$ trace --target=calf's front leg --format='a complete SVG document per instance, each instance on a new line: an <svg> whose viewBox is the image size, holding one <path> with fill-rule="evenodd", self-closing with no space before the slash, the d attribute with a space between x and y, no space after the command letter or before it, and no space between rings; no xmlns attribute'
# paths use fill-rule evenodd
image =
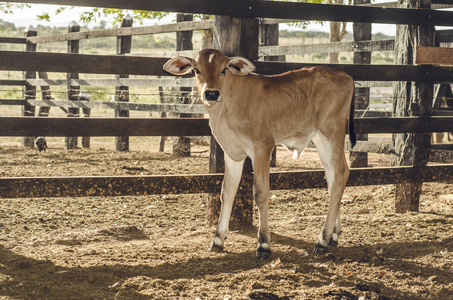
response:
<svg viewBox="0 0 453 300"><path fill-rule="evenodd" d="M242 174L243 165L245 159L239 161L235 161L231 159L225 154L225 173L220 198L222 203L221 205L221 209L216 231L215 236L212 242L209 250L212 251L219 252L223 250L224 246L224 242L228 232L231 213L234 200L240 181Z"/></svg>

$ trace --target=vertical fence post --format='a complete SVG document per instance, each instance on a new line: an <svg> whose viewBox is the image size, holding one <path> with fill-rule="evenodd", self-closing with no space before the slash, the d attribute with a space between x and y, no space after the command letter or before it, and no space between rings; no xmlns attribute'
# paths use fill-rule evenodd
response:
<svg viewBox="0 0 453 300"><path fill-rule="evenodd" d="M266 24L262 21L260 25L260 30L261 44L265 46L274 46L278 45L279 41L279 24ZM281 56L264 56L264 61L276 61L285 62L285 56L283 55ZM277 152L275 147L272 153L271 162L271 167L276 167L276 156ZM260 20L263 21L263 19Z"/></svg>
<svg viewBox="0 0 453 300"><path fill-rule="evenodd" d="M353 23L353 34L354 42L365 40L371 40L371 23ZM356 96L355 109L366 109L369 105L370 90L369 86L364 88L355 88ZM368 154L365 152L358 152L350 151L350 164L352 168L368 167ZM354 64L371 64L371 52L359 52L355 51L353 56ZM357 137L358 140L367 141L369 136L366 134L358 134ZM357 5L370 3L370 0L354 0L354 5Z"/></svg>
<svg viewBox="0 0 453 300"><path fill-rule="evenodd" d="M50 86L46 85L42 85L44 86L41 86L41 90L42 100L51 100L52 98L51 93ZM39 107L38 116L47 117L48 117L50 110L50 106L41 106ZM48 77L47 72L38 72L38 75L40 79L48 79Z"/></svg>
<svg viewBox="0 0 453 300"><path fill-rule="evenodd" d="M259 19L247 18L240 19L227 16L214 16L214 22L215 26L214 31L215 36L214 41L214 47L220 50L227 56L233 56L237 55L245 57L252 61L258 59L259 33ZM253 219L253 197L252 192L246 192L239 188L232 211L230 223L232 227L251 227ZM215 139L211 139L211 147L210 172L224 172L224 161L220 147L215 141ZM207 220L208 224L213 225L218 221L220 202L219 194L209 194L207 208ZM251 162L248 158L244 165L244 172L250 173L252 170Z"/></svg>
<svg viewBox="0 0 453 300"><path fill-rule="evenodd" d="M85 148L90 148L90 136L83 136L82 139L82 147ZM78 99L80 101L91 101L91 98L89 94L81 93L80 92ZM83 115L85 118L90 117L91 112L91 108L82 108Z"/></svg>
<svg viewBox="0 0 453 300"><path fill-rule="evenodd" d="M132 36L118 36L117 39L117 54L120 55L132 52L131 51L131 46ZM123 102L129 102L129 86L116 86L116 101ZM125 136L116 136L115 139L115 149L118 151L129 151L129 137ZM132 17L128 14L122 19L121 27L132 27L133 21ZM130 115L128 109L117 108L115 111L115 117L129 117ZM117 79L123 78L127 78L130 76L126 74L121 74L117 75Z"/></svg>
<svg viewBox="0 0 453 300"><path fill-rule="evenodd" d="M80 92L80 85L73 82L72 79L79 79L79 73L67 73L68 87L68 101L78 101L78 95ZM71 136L65 138L66 149L77 149L78 145L78 137ZM68 40L68 53L76 54L79 53L79 40ZM68 33L75 32L80 32L80 26L73 20L69 25L68 29ZM78 108L68 108L67 115L69 117L79 117L79 113L80 109Z"/></svg>
<svg viewBox="0 0 453 300"><path fill-rule="evenodd" d="M433 98L433 84L416 82L399 82L394 85L394 91L393 116L430 116ZM412 165L421 167L427 164L430 150L430 134L418 134L411 133L407 134L393 134L393 142L397 155L392 156L392 166L403 166ZM397 25L397 31L395 43L395 64L413 64L415 59L416 45L430 46L434 45L434 28L426 26ZM395 211L401 213L409 211L418 211L422 185L422 181L414 177L414 182L406 184L396 184L395 197ZM431 8L431 0L406 0L398 6L404 8Z"/></svg>
<svg viewBox="0 0 453 300"><path fill-rule="evenodd" d="M36 100L36 87L31 85L26 82L23 88L23 96L24 100ZM27 104L23 105L21 115L24 116L35 116L35 106ZM34 137L22 137L22 146L27 147L34 148ZM24 32L24 36L27 37L37 36L37 30L33 26L29 26ZM31 79L36 79L36 71L24 71L24 80ZM36 51L36 44L31 43L27 42L25 46L25 51Z"/></svg>
<svg viewBox="0 0 453 300"><path fill-rule="evenodd" d="M158 87L160 102L162 104L166 103L164 93L163 87L161 86ZM167 137L168 136L161 136L161 138L159 148L159 152L164 152L165 148L165 144ZM166 118L167 116L166 112L164 111L162 112L161 113L161 118ZM160 76L157 78L161 78Z"/></svg>
<svg viewBox="0 0 453 300"><path fill-rule="evenodd" d="M190 145L191 141L190 137L173 137L173 154L181 157L190 156ZM177 51L188 50L193 50L193 45L192 41L193 31L183 31L181 32L177 32L177 42L176 49ZM188 87L180 87L181 97L177 97L175 101L182 104L189 104L190 102L189 94L192 92L192 88ZM177 22L193 21L193 14L177 14ZM190 117L190 114L179 114L179 117L184 118Z"/></svg>

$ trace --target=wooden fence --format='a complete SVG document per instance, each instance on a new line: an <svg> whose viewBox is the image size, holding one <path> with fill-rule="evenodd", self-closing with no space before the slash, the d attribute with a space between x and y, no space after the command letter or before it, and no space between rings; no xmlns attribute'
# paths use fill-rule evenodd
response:
<svg viewBox="0 0 453 300"><path fill-rule="evenodd" d="M426 9L409 9L366 6L347 6L284 2L230 0L232 1L193 0L139 1L101 0L96 2L96 6L105 7L225 15L241 18L274 18L287 19L388 23L393 24L409 24L424 28L436 25L453 26L453 12ZM0 196L5 197L33 197L107 195L129 195L157 193L190 193L219 191L221 175L113 177L30 178L0 178ZM358 81L396 82L414 82L418 90L428 91L420 94L423 102L412 107L424 113L388 118L361 118L356 121L358 133L410 133L416 135L425 133L451 131L453 124L453 118L446 116L433 117L425 102L432 103L433 95L429 95L429 85L453 82L453 67L434 65L357 65L325 64L330 67L345 71ZM210 134L206 119L96 119L16 117L1 117L0 122L0 136L64 136L69 133L82 136L139 135L205 135ZM122 55L98 55L0 51L1 60L0 70L79 73L170 76L161 69L166 58ZM420 187L423 181L452 181L453 165L427 166L424 156L429 155L430 147L425 143L417 144L412 165L391 168L353 169L348 182L349 186L395 183ZM322 171L273 173L271 177L272 189L311 188L325 186ZM309 65L304 63L255 61L258 73L275 74ZM37 1L13 1L18 2L89 6L93 3L87 0ZM360 42L361 44L345 44L333 46L347 48L356 45L368 50L379 46L379 42ZM116 35L128 35L134 30L129 28L110 32ZM415 200L410 199L406 209L417 210L418 206ZM250 176L245 177L244 184L250 187ZM396 156L408 155L395 148ZM266 49L273 55L281 55L281 52L271 52L272 47ZM40 83L39 79L29 78L30 83ZM390 49L391 42L384 42L386 49ZM67 189L78 185L79 189ZM130 79L123 79L131 85ZM39 102L26 102L33 105ZM63 38L71 39L69 34ZM123 188L130 184L131 188Z"/></svg>

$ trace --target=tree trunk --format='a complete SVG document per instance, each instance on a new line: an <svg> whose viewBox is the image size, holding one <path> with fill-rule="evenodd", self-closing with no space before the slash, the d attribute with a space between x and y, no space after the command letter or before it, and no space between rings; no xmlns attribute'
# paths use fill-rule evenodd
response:
<svg viewBox="0 0 453 300"><path fill-rule="evenodd" d="M432 103L433 99L433 84L426 83L410 82L399 82L394 84L394 91L393 116L427 116L431 114ZM406 166L411 165L422 167L427 164L430 150L430 134L418 134L411 133L407 134L393 134L393 142L397 155L392 155L391 166ZM397 29L395 43L395 63L403 65L407 64L410 65L414 63L416 49L412 46L430 46L434 45L434 28L425 26L397 25ZM422 185L422 181L415 178L414 183L402 184L397 184L395 192L395 211L401 213L408 211L418 211ZM405 0L399 2L399 7L404 8L430 8L431 4L431 0Z"/></svg>
<svg viewBox="0 0 453 300"><path fill-rule="evenodd" d="M340 42L346 33L346 22L335 22L331 21L330 24L330 42ZM339 53L330 53L330 57L329 62L331 63L335 63L335 64L339 62L338 57L339 57ZM328 0L329 5L330 4L343 4L343 0ZM351 3L352 0L348 0L348 4L352 4Z"/></svg>
<svg viewBox="0 0 453 300"><path fill-rule="evenodd" d="M215 26L214 31L215 36L214 41L214 47L220 50L227 56L242 56L252 61L258 59L259 33L259 23L257 19L242 19L225 16L214 16L214 22ZM252 225L253 210L253 196L251 192L244 192L239 187L235 200L230 221L230 228L249 227ZM210 172L216 173L220 173L224 171L224 162L223 151L214 138L211 138ZM209 194L208 198L207 213L207 220L208 224L213 225L217 223L220 210L220 194ZM248 158L244 165L244 172L251 172L251 164Z"/></svg>

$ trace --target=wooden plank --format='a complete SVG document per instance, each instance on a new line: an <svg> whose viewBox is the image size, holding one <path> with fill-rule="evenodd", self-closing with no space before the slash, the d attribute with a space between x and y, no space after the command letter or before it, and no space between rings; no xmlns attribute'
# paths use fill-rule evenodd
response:
<svg viewBox="0 0 453 300"><path fill-rule="evenodd" d="M196 57L195 56L199 50L187 50L183 51L162 51L150 53L134 53L134 56L151 57L159 57L170 58L178 56Z"/></svg>
<svg viewBox="0 0 453 300"><path fill-rule="evenodd" d="M391 81L355 81L355 86L358 87L393 87L393 84L395 84Z"/></svg>
<svg viewBox="0 0 453 300"><path fill-rule="evenodd" d="M157 118L50 118L28 117L0 117L0 136L64 136L70 134L77 136L114 136L118 135L141 136L210 136L211 132L208 124L208 119L200 118L167 118L163 119ZM390 118L359 118L355 120L355 127L356 133L419 133L442 132L450 131L453 126L453 117L394 117Z"/></svg>
<svg viewBox="0 0 453 300"><path fill-rule="evenodd" d="M65 86L68 84L74 85L77 84L81 86L124 86L147 87L153 86L170 87L196 87L196 83L194 78L187 78L175 77L160 78L138 79L125 78L111 79L71 79L69 83L67 79L33 79L25 81L19 81L24 84L26 82L33 86L42 86L46 85L51 86Z"/></svg>
<svg viewBox="0 0 453 300"><path fill-rule="evenodd" d="M180 157L186 157L190 156L191 150L191 141L190 137L178 136L180 137L173 137L172 142L172 155ZM193 41L192 43L193 32L191 31L176 32L176 51L180 51L193 50ZM181 104L189 104L192 102L190 96L192 92L192 88L188 87L181 87L177 96L172 100L176 103ZM177 22L193 21L193 14L177 14ZM192 117L188 114L176 114L175 117L183 118Z"/></svg>
<svg viewBox="0 0 453 300"><path fill-rule="evenodd" d="M367 41L345 42L325 43L313 44L274 46L262 46L259 48L260 56L266 55L267 56L290 55L296 55L318 53L354 52L384 51L394 51L394 40L378 40L376 41Z"/></svg>
<svg viewBox="0 0 453 300"><path fill-rule="evenodd" d="M36 99L36 87L32 86L26 84L23 88L23 94L24 100ZM31 106L26 101L21 110L21 116L35 116L35 106ZM22 146L30 148L34 148L34 142L35 136L31 135L32 136L22 136L21 143ZM24 37L37 36L37 30L33 26L29 26L24 32ZM27 70L23 74L23 80L32 79L36 79L36 72L29 70L26 68L23 70ZM32 44L25 44L25 51L35 53L37 46Z"/></svg>
<svg viewBox="0 0 453 300"><path fill-rule="evenodd" d="M78 100L78 96L80 92L80 86L76 84L75 85L67 84L67 100L72 101ZM77 135L71 134L65 137L65 141L66 149L78 149L78 139ZM67 52L73 54L78 54L79 52L80 40L71 40L67 42ZM80 108L67 108L67 116L71 118L79 117L80 113ZM69 24L68 29L68 33L80 32L80 27L74 20ZM65 75L69 83L71 79L78 79L79 77L78 72L69 72Z"/></svg>
<svg viewBox="0 0 453 300"><path fill-rule="evenodd" d="M130 56L108 55L94 55L80 54L32 52L6 51L0 51L0 57L2 57L2 64L0 64L0 70L21 71L25 70L49 72L82 73L107 74L121 74L126 73L132 75L159 75L164 76L169 74L163 71L162 67L168 59L162 58L153 58Z"/></svg>
<svg viewBox="0 0 453 300"><path fill-rule="evenodd" d="M132 38L131 34L126 36L117 36L117 54L121 55L123 54L130 53L132 44ZM117 84L115 88L115 100L121 102L129 102L129 86L126 86ZM115 149L118 151L129 151L129 136L115 136ZM122 20L121 28L130 28L133 24L133 20L129 13ZM119 107L115 111L115 117L130 117L129 110L124 110ZM114 77L118 80L122 78L129 78L129 74L118 74Z"/></svg>
<svg viewBox="0 0 453 300"><path fill-rule="evenodd" d="M45 107L79 108L92 109L117 109L133 111L150 111L172 113L178 114L182 113L195 114L204 114L207 112L203 104L176 104L170 103L166 104L158 103L131 103L115 101L111 102L89 101L79 101L57 100L27 100L30 105ZM11 100L4 103L14 103L15 106L19 102L23 103L23 100ZM0 104L2 104L2 100L0 100Z"/></svg>
<svg viewBox="0 0 453 300"><path fill-rule="evenodd" d="M371 64L371 51L363 51L363 47L359 45L364 42L371 42L372 35L371 32L372 23L353 23L353 35L354 43L359 51L354 51L353 56L353 64ZM370 87L355 87L355 109L365 109L369 108L370 102ZM349 160L351 168L366 167L368 166L368 153L365 151L359 151L359 149L350 150ZM357 141L368 141L368 135L366 134L357 134ZM370 3L370 0L354 0L354 5L366 3ZM392 41L392 47L394 46L394 41Z"/></svg>
<svg viewBox="0 0 453 300"><path fill-rule="evenodd" d="M170 24L139 27L132 27L128 28L126 27L109 29L99 30L95 30L73 33L31 37L27 39L28 42L35 43L45 43L88 39L106 37L117 37L135 35L144 35L165 33L172 32L213 29L213 20L202 20L204 21L185 22L181 22L177 24Z"/></svg>
<svg viewBox="0 0 453 300"><path fill-rule="evenodd" d="M208 119L198 119L194 118L186 119L177 119L169 118L165 119L151 118L44 118L32 117L28 118L24 117L0 117L0 136L66 136L68 135L81 136L160 136L164 135L171 136L209 136L211 133L208 123Z"/></svg>
<svg viewBox="0 0 453 300"><path fill-rule="evenodd" d="M6 37L0 37L0 43L4 43L19 44L26 44L27 39L26 38L22 38Z"/></svg>
<svg viewBox="0 0 453 300"><path fill-rule="evenodd" d="M0 105L26 105L26 101L28 100L24 100L8 99L0 99Z"/></svg>
<svg viewBox="0 0 453 300"><path fill-rule="evenodd" d="M136 176L98 176L76 177L22 177L0 178L0 195L4 198L58 197L122 196L135 195L179 194L220 192L223 174L201 174L199 175L164 175ZM415 178L428 182L451 182L453 178L453 165L439 165L437 166L428 166L424 168L405 167L391 168L373 168L351 169L347 186L357 186L380 185L412 182ZM316 170L312 171L292 172L271 172L270 177L270 190L280 190L326 188L326 183L323 170ZM253 174L248 174L243 177L241 184L242 190L251 191Z"/></svg>
<svg viewBox="0 0 453 300"><path fill-rule="evenodd" d="M416 64L423 65L427 64L432 65L444 65L453 66L453 48L436 47L418 46L416 50Z"/></svg>
<svg viewBox="0 0 453 300"><path fill-rule="evenodd" d="M194 78L167 77L165 78L133 79L129 78L111 79L71 79L70 84L77 84L81 86L114 86L118 84L127 86L144 87L156 86L167 87L196 87L196 83ZM17 81L18 85L24 85L26 82L33 86L42 86L46 85L51 86L66 86L68 83L66 79L32 79L24 81ZM393 81L355 81L356 87L393 87Z"/></svg>
<svg viewBox="0 0 453 300"><path fill-rule="evenodd" d="M71 72L103 74L115 74L126 73L132 75L170 76L161 68L168 59L162 58L151 58L131 56L99 55L54 53L9 51L0 51L0 57L4 59L0 65L0 70L22 71L27 69L48 72ZM369 65L335 64L320 64L277 62L268 62L256 61L257 72L263 74L276 74L305 67L321 65L341 70L351 75L355 80L374 81L427 81L439 83L453 82L453 67L424 65L419 66L397 65Z"/></svg>
<svg viewBox="0 0 453 300"><path fill-rule="evenodd" d="M71 0L8 0L7 2L52 4L59 5L98 7L140 10L160 11L217 15L226 15L241 18L271 18L328 21L364 22L373 23L425 25L453 26L453 12L419 9L407 9L338 5L286 2L276 1L232 0L228 1L220 0L170 0L162 1L132 0L128 1L120 0L99 0L94 2L90 0L79 0L75 3Z"/></svg>
<svg viewBox="0 0 453 300"><path fill-rule="evenodd" d="M453 67L447 66L419 65L421 66L405 65L363 65L341 64L325 64L303 63L277 62L267 62L257 61L253 63L257 66L257 73L264 74L276 74L305 67L319 66L320 65L341 70L350 75L356 80L361 81L410 81L431 82L444 83L453 82Z"/></svg>
<svg viewBox="0 0 453 300"><path fill-rule="evenodd" d="M432 113L432 115L437 116L453 116L453 110L449 109L442 109L442 108L438 110L433 110ZM449 132L451 130L450 128Z"/></svg>
<svg viewBox="0 0 453 300"><path fill-rule="evenodd" d="M451 4L451 0L446 0L442 2L442 0L439 0L435 1L432 1L433 5L432 4L432 9L438 9L449 8L453 7L453 4ZM386 8L397 8L398 6L398 2L394 1L396 2L373 3L369 4L361 4L361 6L381 7ZM439 2L439 4L437 4L437 1Z"/></svg>
<svg viewBox="0 0 453 300"><path fill-rule="evenodd" d="M25 85L27 81L25 80L0 80L0 86L23 86Z"/></svg>

